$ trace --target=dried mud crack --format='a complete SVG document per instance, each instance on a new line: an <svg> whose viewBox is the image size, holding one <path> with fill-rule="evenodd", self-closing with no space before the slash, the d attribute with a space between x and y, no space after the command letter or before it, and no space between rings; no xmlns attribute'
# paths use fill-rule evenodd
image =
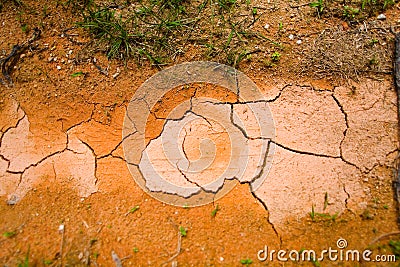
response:
<svg viewBox="0 0 400 267"><path fill-rule="evenodd" d="M358 211L358 203L367 198L363 188L362 178L380 166L390 166L398 146L380 133L381 140L388 140L384 153L375 153L374 161L367 165L353 157L347 140L356 138L348 135L355 128L359 131L365 131L356 118L350 116L353 106L352 101L358 102L357 113L373 112L390 113L392 109L381 109L392 101L391 91L385 90L391 86L378 87L379 82L372 82L354 85L359 89L355 92L344 87L336 87L331 90L320 89L306 85L284 84L271 99L252 101L239 101L237 96L233 96L231 101L199 100L203 89L195 88L182 103L188 108L179 110L172 116L163 116L158 110L150 110L150 104L146 102L144 97L139 99L154 117L162 122L157 134L148 138L143 150L138 152L142 154L160 140L173 124L178 124L190 116L205 123L186 129L182 137L181 149L187 164L178 161L174 163L182 182L192 187L192 192L182 197L189 198L202 192L206 194L218 194L224 187L226 183L230 185L236 181L248 184L252 195L266 208L270 211L270 223L277 223L294 214L302 216L307 213L311 205L321 206L307 197L293 201L290 207L282 211L283 194L289 190L293 192L300 180L290 185L280 181L286 176L291 177L288 166L300 161L306 170L317 166L318 174L322 166L326 166L324 178L303 182L298 192L308 185L312 188L320 188L318 193L320 197L331 188L332 203L328 206L333 212ZM0 148L0 159L4 164L3 180L15 181L4 185L3 194L7 191L12 204L20 199L45 175L53 176L61 180L61 170L69 172L57 163L64 157L81 159L81 166L85 166L86 179L76 177L76 187L82 196L87 196L97 191L97 183L98 161L109 158L115 158L140 169L141 157L134 160L124 157L122 150L123 144L141 132L134 124L134 119L130 119L134 131L121 139L120 132L123 127L121 123L107 122L95 119L96 113L101 107L96 103L91 103L92 111L89 118L71 126L64 132L58 132L59 147L46 150L21 165L16 160L24 154L32 153L32 148L26 147L28 153L12 154L13 149L6 143L15 138L20 139L17 133L9 134L13 131L17 131L21 134L30 135L28 118L18 103L10 99L8 118L15 120L9 125L2 125ZM204 132L210 132L215 121L198 111L200 105L220 107L229 126L236 130L245 142L263 142L266 146L261 160L255 167L257 171L243 179L238 179L236 173L232 172L210 187L210 181L198 181L195 177L182 173L193 167L188 159L188 148L196 146L189 144L185 145L199 126L209 128ZM265 136L246 130L241 119L234 116L247 114L246 105L261 106L267 104L271 107L277 127L276 138ZM275 151L275 159L266 182L253 188L268 161L271 145ZM386 113L377 119L365 118L363 122L388 125L394 123ZM130 115L124 103L107 107L119 110L121 114ZM150 191L179 195L176 192L146 185ZM104 139L96 141L96 136L104 135L113 136L112 141L104 147ZM378 88L385 97L381 99L371 95L371 88ZM215 128L213 134L221 139L225 130ZM374 98L373 101L359 100L363 98ZM298 173L300 167L292 165ZM305 173L299 177L311 176ZM297 120L290 121L293 116ZM326 180L332 181L326 185ZM192 149L189 154L196 152ZM286 166L283 170L282 164Z"/></svg>

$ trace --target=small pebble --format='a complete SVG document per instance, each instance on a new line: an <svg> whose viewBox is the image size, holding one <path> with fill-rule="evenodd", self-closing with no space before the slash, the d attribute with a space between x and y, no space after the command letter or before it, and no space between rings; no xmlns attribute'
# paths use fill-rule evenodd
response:
<svg viewBox="0 0 400 267"><path fill-rule="evenodd" d="M299 46L302 42L301 40L297 40L296 42Z"/></svg>
<svg viewBox="0 0 400 267"><path fill-rule="evenodd" d="M57 68L59 70L61 70L61 66L58 65Z"/></svg>
<svg viewBox="0 0 400 267"><path fill-rule="evenodd" d="M290 40L293 40L294 39L294 35L292 34L290 34L289 37Z"/></svg>
<svg viewBox="0 0 400 267"><path fill-rule="evenodd" d="M381 15L378 15L377 19L380 20L386 20L386 16L383 14L379 14Z"/></svg>
<svg viewBox="0 0 400 267"><path fill-rule="evenodd" d="M269 24L265 24L264 29L269 29L270 25Z"/></svg>

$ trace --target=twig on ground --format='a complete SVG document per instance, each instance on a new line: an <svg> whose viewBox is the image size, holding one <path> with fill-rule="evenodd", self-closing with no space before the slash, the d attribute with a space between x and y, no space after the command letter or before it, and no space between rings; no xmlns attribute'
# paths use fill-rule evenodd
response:
<svg viewBox="0 0 400 267"><path fill-rule="evenodd" d="M182 236L181 231L179 231L179 227L173 222L171 218L169 218L169 220L170 222L177 231L178 233L178 240L176 253L170 257L167 261L162 264L163 266L174 260L180 254L181 250L181 246Z"/></svg>
<svg viewBox="0 0 400 267"><path fill-rule="evenodd" d="M308 2L306 3L301 4L294 6L290 5L290 8L299 8L304 6L308 6L313 2Z"/></svg>
<svg viewBox="0 0 400 267"><path fill-rule="evenodd" d="M399 235L400 233L400 231L395 231L397 232L394 232L383 234L376 238L368 244L371 245L386 237L394 235Z"/></svg>
<svg viewBox="0 0 400 267"><path fill-rule="evenodd" d="M178 256L179 256L179 255L181 251L181 243L182 235L179 230L178 233L178 240L177 249L176 253L169 258L163 265L168 263L172 261Z"/></svg>
<svg viewBox="0 0 400 267"><path fill-rule="evenodd" d="M61 238L60 249L60 266L64 265L63 264L62 262L63 260L63 251L64 241L65 225L63 224L61 224L58 229L62 236Z"/></svg>
<svg viewBox="0 0 400 267"><path fill-rule="evenodd" d="M395 34L395 48L394 69L394 78L395 86L397 94L398 108L398 115L400 115L400 33ZM397 175L396 180L394 184L396 188L396 197L398 204L398 211L400 208L400 161L398 161L397 166ZM398 218L397 220L399 224L400 222L400 216L398 213ZM400 126L400 122L398 126L399 128Z"/></svg>
<svg viewBox="0 0 400 267"><path fill-rule="evenodd" d="M0 83L6 86L7 87L12 87L13 83L12 79L10 75L13 69L20 57L20 56L32 43L34 41L40 37L41 32L38 28L34 28L34 32L30 38L20 45L18 44L14 45L10 54L6 57L2 59L0 59L0 63L1 73L3 77L3 79L0 78Z"/></svg>
<svg viewBox="0 0 400 267"><path fill-rule="evenodd" d="M113 250L111 253L112 259L114 262L116 267L122 267L122 262L120 258L118 256Z"/></svg>
<svg viewBox="0 0 400 267"><path fill-rule="evenodd" d="M100 66L97 64L97 59L95 58L93 58L93 64L100 72L102 74L106 76L108 76L108 67L105 69L104 69Z"/></svg>

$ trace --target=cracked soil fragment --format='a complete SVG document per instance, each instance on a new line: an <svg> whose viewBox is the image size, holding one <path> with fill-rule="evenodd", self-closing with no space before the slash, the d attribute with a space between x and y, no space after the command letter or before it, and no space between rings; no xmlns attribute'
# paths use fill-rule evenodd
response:
<svg viewBox="0 0 400 267"><path fill-rule="evenodd" d="M33 189L39 183L53 181L57 179L72 181L73 186L81 197L85 197L97 191L95 171L96 167L96 158L91 149L76 137L72 134L68 134L47 125L43 125L42 129L43 131L41 136L34 135L30 129L30 122L28 118L24 113L20 111L19 105L11 103L10 107L16 107L13 112L9 113L5 112L2 116L9 116L9 121L14 121L11 126L7 127L2 137L2 141L0 145L0 194L4 195L8 194L10 204L14 204L23 198L29 190ZM16 101L8 99L12 103ZM20 118L16 123L15 121Z"/></svg>
<svg viewBox="0 0 400 267"><path fill-rule="evenodd" d="M333 92L325 91L318 91L314 90L310 87L290 86L285 88L278 99L269 104L276 124L276 130L277 134L276 138L276 142L297 151L306 151L311 153L335 157L340 156L340 145L346 125L344 115L331 96Z"/></svg>
<svg viewBox="0 0 400 267"><path fill-rule="evenodd" d="M387 158L389 154L398 149L398 125L396 95L393 86L390 82L381 82L366 80L358 84L354 84L350 87L339 87L335 89L335 96L340 102L347 115L349 128L343 141L342 148L343 158L359 167L364 171L370 170L377 165L392 165L395 156L394 154Z"/></svg>
<svg viewBox="0 0 400 267"><path fill-rule="evenodd" d="M273 166L267 179L255 193L266 205L270 213L270 218L271 223L279 225L288 219L298 219L303 217L310 212L313 205L316 211L321 213L325 212L330 214L341 213L347 208L354 210L359 210L358 204L364 201L365 197L361 183L361 174L356 168L345 163L340 159L318 157L291 152L282 148L278 147L275 153ZM324 197L327 192L329 204L324 211Z"/></svg>

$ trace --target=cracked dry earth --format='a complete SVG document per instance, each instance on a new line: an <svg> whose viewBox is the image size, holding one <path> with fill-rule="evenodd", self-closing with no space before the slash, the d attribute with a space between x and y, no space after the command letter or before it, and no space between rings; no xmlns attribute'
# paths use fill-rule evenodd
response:
<svg viewBox="0 0 400 267"><path fill-rule="evenodd" d="M131 145L135 152L127 156L123 146L136 132L123 139L124 119L133 94L145 79L132 77L151 77L150 71L143 76L133 71L128 71L116 80L101 78L105 88L94 91L84 88L84 78L60 96L43 97L32 93L33 84L17 85L15 91L5 90L0 104L0 196L0 232L16 232L14 237L0 239L0 262L13 267L24 258L29 249L29 259L40 266L47 260L67 266L90 263L102 266L113 266L112 250L123 259L123 266L153 266L177 264L184 266L240 266L240 259L251 258L254 266L268 264L257 261L257 252L266 245L272 249L309 249L320 250L335 246L337 238L345 238L352 249L364 250L375 237L397 230L397 214L392 185L398 148L397 97L391 81L362 80L342 87L315 81L302 83L268 80L258 77L253 78L265 100L247 104L260 107L261 112L267 104L274 118L275 133L265 133L254 127L254 119L245 104L237 102L237 95L221 87L208 84L193 84L171 90L150 110L147 105L137 105L137 114L149 112L149 118L142 118L145 128L145 147ZM222 166L229 165L230 155L241 151L232 151L228 139L236 135L232 142L246 142L252 159L262 151L260 159L250 161L240 180L235 176L238 170L224 174ZM212 192L213 203L197 207L179 207L165 204L148 195L142 188L153 191L156 198L163 199L162 195L197 196L199 203ZM191 189L177 192L151 180L142 178L139 167L150 163L168 180ZM163 137L171 141L168 131L177 128L181 129L172 138L179 146L173 157L183 153L185 161L174 160L168 165L162 145ZM177 230L179 226L187 228L187 236L182 237L180 254L175 258L178 239ZM316 213L338 216L334 221L323 216L312 221L309 214L313 206ZM260 176L260 168L267 165L268 169L263 182L255 183ZM202 176L191 174L189 170L208 166ZM65 224L64 238L57 230L60 224ZM201 100L209 108L195 109ZM149 161L142 160L142 151L147 151ZM213 157L201 157L208 151L215 152ZM390 250L380 247L380 252L390 254ZM213 106L219 106L218 113L213 111ZM210 213L218 207L215 217ZM129 213L136 205L140 209ZM181 200L175 204L186 206ZM218 175L224 179L214 181ZM143 173L144 178L153 174Z"/></svg>

